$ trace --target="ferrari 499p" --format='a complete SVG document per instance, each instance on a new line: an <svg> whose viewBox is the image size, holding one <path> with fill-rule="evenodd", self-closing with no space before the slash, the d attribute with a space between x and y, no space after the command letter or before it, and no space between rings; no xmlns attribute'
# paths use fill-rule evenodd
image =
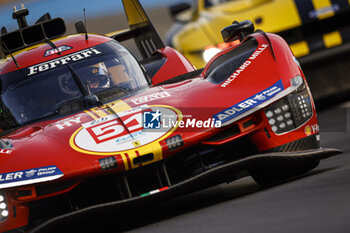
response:
<svg viewBox="0 0 350 233"><path fill-rule="evenodd" d="M287 43L280 36L255 30L251 21L236 22L222 30L223 39L227 42L239 39L240 43L219 53L201 70L196 70L186 58L172 48L164 46L138 0L124 0L124 6L130 29L107 35L88 34L82 21L76 24L77 34L65 36L65 22L60 18L52 18L47 13L32 25L28 25L26 18L28 10L23 7L13 12L13 18L17 20L19 28L9 33L4 26L1 30L0 92L0 231L21 232L25 231L40 232L56 222L111 210L127 203L148 201L161 201L216 184L228 182L250 174L260 185L268 185L305 172L317 166L320 160L338 153L336 149L320 148L319 128L313 99L302 71ZM143 58L137 60L120 42L133 38Z"/></svg>

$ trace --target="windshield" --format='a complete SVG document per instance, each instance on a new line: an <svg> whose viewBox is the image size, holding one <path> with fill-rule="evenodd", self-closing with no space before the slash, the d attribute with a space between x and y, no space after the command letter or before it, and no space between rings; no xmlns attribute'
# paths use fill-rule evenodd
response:
<svg viewBox="0 0 350 233"><path fill-rule="evenodd" d="M82 88L75 78L79 78L83 84L83 88L92 94L96 94L102 102L111 101L120 98L148 85L145 77L138 63L135 59L125 48L115 41L111 41L106 43L68 55L23 69L21 71L23 75L18 70L13 72L2 75L0 81L1 94L0 105L0 114L1 122L12 121L12 126L24 124L42 119L49 116L58 116L74 112L83 108L84 104L82 100L84 96ZM11 126L0 124L1 129L11 128ZM74 69L70 70L69 65Z"/></svg>

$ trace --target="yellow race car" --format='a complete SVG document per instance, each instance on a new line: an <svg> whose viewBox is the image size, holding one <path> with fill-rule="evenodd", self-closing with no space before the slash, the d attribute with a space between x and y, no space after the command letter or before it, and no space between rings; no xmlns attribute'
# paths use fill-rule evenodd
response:
<svg viewBox="0 0 350 233"><path fill-rule="evenodd" d="M166 36L166 43L172 46L181 52L198 68L203 67L216 53L233 44L224 44L219 32L224 27L230 25L234 21L252 20L257 29L278 34L287 41L308 77L308 81L316 101L321 100L321 102L326 103L342 100L347 97L350 89L350 73L346 67L350 67L350 0L195 0L192 5L188 3L176 3L170 7L170 13L174 21Z"/></svg>
<svg viewBox="0 0 350 233"><path fill-rule="evenodd" d="M185 3L180 3L170 7L171 16L175 19L175 23L166 36L166 42L182 52L193 64L199 68L204 66L210 59L214 55L223 47L228 46L223 44L219 32L222 28L231 24L234 20L241 21L249 19L255 23L257 29L261 29L267 32L279 33L289 44L296 57L303 57L318 51L341 45L350 40L350 11L349 0L197 0L193 6Z"/></svg>

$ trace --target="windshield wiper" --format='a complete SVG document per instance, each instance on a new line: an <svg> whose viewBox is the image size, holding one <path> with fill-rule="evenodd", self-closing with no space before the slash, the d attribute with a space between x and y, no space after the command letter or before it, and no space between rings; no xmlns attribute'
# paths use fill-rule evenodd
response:
<svg viewBox="0 0 350 233"><path fill-rule="evenodd" d="M68 63L66 63L72 76L80 91L83 95L84 97L89 95L89 91L87 87L84 84L77 74L72 66Z"/></svg>
<svg viewBox="0 0 350 233"><path fill-rule="evenodd" d="M25 79L26 77L23 72L21 68L20 70L20 66L15 58L12 53L11 50L10 51L4 41L2 41L2 44L5 49L9 52L12 59L17 68L17 69Z"/></svg>
<svg viewBox="0 0 350 233"><path fill-rule="evenodd" d="M79 89L83 95L84 97L90 95L91 97L91 94L87 87L84 84L77 74L72 66L68 63L66 63L69 69L71 74L75 81ZM63 54L59 51L59 50L57 46L50 40L49 39L45 39L45 42L51 46L53 48L57 50L59 55Z"/></svg>
<svg viewBox="0 0 350 233"><path fill-rule="evenodd" d="M89 84L84 85L83 81L79 77L72 66L68 63L66 63L71 73L74 80L83 96L84 99L88 105L100 105L104 104L100 102L98 97L90 92L90 90L88 86Z"/></svg>
<svg viewBox="0 0 350 233"><path fill-rule="evenodd" d="M83 95L85 101L90 105L100 105L102 104L99 100L97 96L93 94L92 95L88 86L90 85L88 84L85 85L81 79L79 77L72 66L68 63L66 63L74 80L78 87L80 91ZM59 55L63 54L60 52L58 48L51 40L47 39L44 41L51 46L53 48L57 50Z"/></svg>

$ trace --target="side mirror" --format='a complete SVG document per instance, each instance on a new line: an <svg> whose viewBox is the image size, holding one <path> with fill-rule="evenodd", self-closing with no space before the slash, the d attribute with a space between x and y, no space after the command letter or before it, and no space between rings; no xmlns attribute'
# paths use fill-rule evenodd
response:
<svg viewBox="0 0 350 233"><path fill-rule="evenodd" d="M169 6L169 11L170 15L174 20L178 14L186 10L191 8L191 5L188 3L182 2L184 3L179 3L173 4Z"/></svg>
<svg viewBox="0 0 350 233"><path fill-rule="evenodd" d="M87 33L87 30L83 22L81 21L77 21L79 22L75 23L76 32L79 33Z"/></svg>
<svg viewBox="0 0 350 233"><path fill-rule="evenodd" d="M254 32L254 25L250 20L247 20L240 22L235 21L231 24L233 25L228 26L221 30L221 32L224 42L228 43L233 41L238 40L242 41L245 37L246 36Z"/></svg>
<svg viewBox="0 0 350 233"><path fill-rule="evenodd" d="M85 96L83 98L83 103L88 107L99 105L101 105L101 104L98 97L94 94L89 95Z"/></svg>

